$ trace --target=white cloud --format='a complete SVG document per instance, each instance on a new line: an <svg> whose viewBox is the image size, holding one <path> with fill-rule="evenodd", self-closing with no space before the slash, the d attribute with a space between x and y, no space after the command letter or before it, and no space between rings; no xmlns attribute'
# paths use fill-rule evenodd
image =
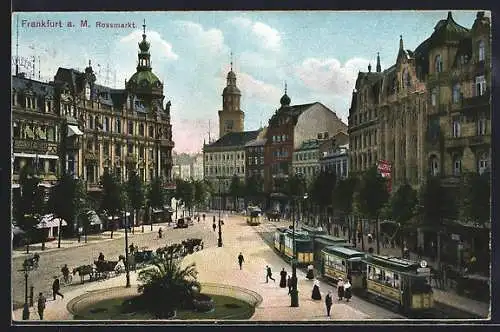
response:
<svg viewBox="0 0 500 332"><path fill-rule="evenodd" d="M353 58L342 64L338 59L328 59L322 60L314 58L308 58L295 68L295 73L310 90L324 93L327 92L334 95L343 96L349 95L354 87L357 76L359 71L367 71L368 64L371 63L374 71L375 69L374 62L366 59L358 58Z"/></svg>
<svg viewBox="0 0 500 332"><path fill-rule="evenodd" d="M228 48L224 43L224 36L221 30L213 28L206 30L200 24L189 21L177 21L176 23L189 35L190 45L196 48L200 48L208 52L213 55L217 55L224 52L227 52Z"/></svg>
<svg viewBox="0 0 500 332"><path fill-rule="evenodd" d="M262 22L253 22L249 19L244 17L235 17L230 20L230 23L245 29L250 29L255 38L259 41L261 47L265 49L275 51L279 51L281 47L281 35L279 31Z"/></svg>
<svg viewBox="0 0 500 332"><path fill-rule="evenodd" d="M279 99L283 93L280 89L273 85L262 81L257 79L251 75L243 72L238 74L238 85L244 96L253 102L259 101L273 105L275 104L279 104Z"/></svg>
<svg viewBox="0 0 500 332"><path fill-rule="evenodd" d="M162 38L158 32L154 31L147 31L147 39L151 44L151 51L155 50L155 56L161 58L171 59L173 60L178 59L178 55L172 51L172 45ZM131 44L135 44L142 40L142 31L136 30L125 36L120 39L120 43Z"/></svg>

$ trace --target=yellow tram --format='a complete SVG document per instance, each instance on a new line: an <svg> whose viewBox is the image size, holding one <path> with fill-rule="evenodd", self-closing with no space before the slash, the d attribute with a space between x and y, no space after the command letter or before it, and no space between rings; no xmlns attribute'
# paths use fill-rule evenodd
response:
<svg viewBox="0 0 500 332"><path fill-rule="evenodd" d="M346 280L348 276L351 278L351 284L353 289L363 289L364 267L362 260L366 253L341 246L326 246L321 252L322 256L321 267L321 271L322 275L336 282L341 278Z"/></svg>
<svg viewBox="0 0 500 332"><path fill-rule="evenodd" d="M314 263L313 243L312 239L307 232L301 231L296 231L294 236L292 230L287 230L285 234L284 241L284 255L289 258L293 258L293 238L295 235L295 243L297 263L299 265L308 265Z"/></svg>
<svg viewBox="0 0 500 332"><path fill-rule="evenodd" d="M424 260L419 263L400 258L379 256L375 255L367 255L361 260L366 266L366 289L367 293L383 298L399 305L400 309L405 312L419 312L428 311L434 307L432 289L430 285L430 269Z"/></svg>

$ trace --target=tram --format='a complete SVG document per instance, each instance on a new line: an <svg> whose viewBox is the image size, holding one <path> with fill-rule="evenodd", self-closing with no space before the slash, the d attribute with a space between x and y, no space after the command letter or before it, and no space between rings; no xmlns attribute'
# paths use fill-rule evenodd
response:
<svg viewBox="0 0 500 332"><path fill-rule="evenodd" d="M249 217L247 219L247 223L251 226L256 226L262 223L262 212L260 208L256 207L252 207L248 209L249 213Z"/></svg>
<svg viewBox="0 0 500 332"><path fill-rule="evenodd" d="M321 253L321 258L320 269L322 276L323 276L337 282L340 278L344 280L350 279L353 290L358 289L364 289L364 269L365 265L361 262L366 253L341 246L328 246L323 249Z"/></svg>
<svg viewBox="0 0 500 332"><path fill-rule="evenodd" d="M434 307L432 289L430 282L431 271L424 260L419 263L404 259L392 257L388 257L373 255L367 255L361 260L366 266L366 292L377 297L383 298L398 305L401 311L406 313L427 312Z"/></svg>
<svg viewBox="0 0 500 332"><path fill-rule="evenodd" d="M295 246L297 262L298 265L308 265L314 263L313 243L311 238L307 232L303 231L296 231L294 236L292 230L287 230L285 234L284 241L284 255L292 260L293 256L293 245L294 241L293 237L295 237Z"/></svg>

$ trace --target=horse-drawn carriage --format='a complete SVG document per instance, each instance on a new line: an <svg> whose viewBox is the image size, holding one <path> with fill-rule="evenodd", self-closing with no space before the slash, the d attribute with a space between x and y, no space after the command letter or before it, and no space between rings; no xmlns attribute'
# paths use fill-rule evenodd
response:
<svg viewBox="0 0 500 332"><path fill-rule="evenodd" d="M185 253L190 254L191 254L196 251L202 250L204 246L202 239L199 239L191 238L181 242L184 248Z"/></svg>
<svg viewBox="0 0 500 332"><path fill-rule="evenodd" d="M177 223L175 227L176 228L188 228L188 222L187 218L179 218L177 221Z"/></svg>
<svg viewBox="0 0 500 332"><path fill-rule="evenodd" d="M96 276L96 279L107 279L111 274L118 275L123 272L124 272L124 264L122 260L122 256L121 259L117 261L112 261L100 260L94 261L94 264L96 268L95 272Z"/></svg>

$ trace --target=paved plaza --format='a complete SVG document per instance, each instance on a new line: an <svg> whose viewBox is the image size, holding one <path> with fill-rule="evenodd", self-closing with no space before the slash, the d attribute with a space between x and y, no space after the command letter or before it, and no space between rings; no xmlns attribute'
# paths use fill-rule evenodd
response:
<svg viewBox="0 0 500 332"><path fill-rule="evenodd" d="M320 287L323 298L320 302L311 299L313 282L305 278L304 272L297 270L300 307L296 308L290 307L290 299L287 288L279 288L279 273L283 267L291 275L291 268L263 239L263 234L269 235L276 226L284 226L287 222L271 223L266 221L263 225L255 227L248 226L243 217L236 215L226 216L223 228L223 247L217 247L218 233L212 230L211 214L206 221L196 222L187 229L172 229L165 225L157 225L152 232L146 227L145 233L136 233L132 238L132 242L155 249L166 242L174 243L190 237L201 237L205 243L205 249L188 256L183 260L183 264L195 263L199 273L198 280L203 283L214 283L241 287L259 294L263 300L257 307L251 320L258 321L321 321L327 319L325 311L324 297L329 289L335 293L334 286L321 282ZM87 283L82 286L72 286L63 288L64 299L53 300L49 296L50 284L45 290L48 300L44 320L73 320L72 316L66 307L70 300L94 290L125 286L125 273L107 280ZM353 296L350 303L334 301L330 320L406 319L396 313ZM92 249L92 254L97 249L105 251L108 246L120 251L124 243L121 232L115 232L115 240L102 240L97 248ZM41 255L43 259L49 252L60 255L69 250L84 250L84 247L57 249L49 249ZM265 265L271 265L276 282L265 283ZM463 298L459 299L450 298L446 292L435 292L436 299L446 299L450 302L464 303ZM237 258L239 251L243 253L245 260L242 271L239 268ZM137 272L131 272L131 282L133 288L137 287ZM20 320L22 316L22 309L18 309L13 312L13 320ZM34 306L31 310L30 320L38 320L38 315ZM157 239L158 226L165 230L163 240ZM474 309L484 314L484 303ZM94 246L90 243L85 246ZM77 246L82 244L72 243ZM468 300L470 305L472 300Z"/></svg>

